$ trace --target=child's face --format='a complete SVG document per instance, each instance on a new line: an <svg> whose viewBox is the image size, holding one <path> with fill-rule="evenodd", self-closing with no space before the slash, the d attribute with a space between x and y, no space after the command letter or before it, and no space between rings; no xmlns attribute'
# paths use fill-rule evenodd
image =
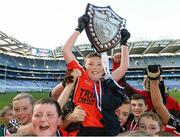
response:
<svg viewBox="0 0 180 137"><path fill-rule="evenodd" d="M24 99L17 100L13 102L13 116L20 122L24 125L31 122L32 116L32 109L33 107L29 99L30 98L22 98Z"/></svg>
<svg viewBox="0 0 180 137"><path fill-rule="evenodd" d="M136 100L131 100L131 110L133 115L138 118L139 116L140 118L140 115L146 111L146 107L145 103L143 99L140 99Z"/></svg>
<svg viewBox="0 0 180 137"><path fill-rule="evenodd" d="M41 136L55 136L57 128L60 123L60 119L58 115L57 110L54 104L38 104L34 106L34 110L33 114L32 119L33 130L36 135Z"/></svg>
<svg viewBox="0 0 180 137"><path fill-rule="evenodd" d="M12 111L10 108L8 111L7 109L7 111L2 118L2 119L4 123L5 124L6 124L10 121L9 120L13 118Z"/></svg>
<svg viewBox="0 0 180 137"><path fill-rule="evenodd" d="M121 53L115 53L113 59L114 62L116 63L120 63L121 59Z"/></svg>
<svg viewBox="0 0 180 137"><path fill-rule="evenodd" d="M150 117L142 117L139 122L139 128L138 126L139 130L144 131L150 134L150 135L154 135L161 130L161 129L157 121L154 120Z"/></svg>
<svg viewBox="0 0 180 137"><path fill-rule="evenodd" d="M130 104L121 104L123 105L119 107L116 111L116 115L117 115L121 126L123 126L126 122L130 113Z"/></svg>
<svg viewBox="0 0 180 137"><path fill-rule="evenodd" d="M86 60L85 67L89 77L92 81L97 81L101 78L104 73L103 67L102 64L101 58L97 57L90 57L92 58L87 58Z"/></svg>

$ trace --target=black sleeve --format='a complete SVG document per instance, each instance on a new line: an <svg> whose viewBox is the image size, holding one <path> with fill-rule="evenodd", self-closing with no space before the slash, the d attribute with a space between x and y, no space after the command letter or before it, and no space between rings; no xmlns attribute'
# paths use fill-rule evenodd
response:
<svg viewBox="0 0 180 137"><path fill-rule="evenodd" d="M137 93L135 92L133 87L128 83L126 83L125 90L126 93L129 98L131 98L132 94L133 95Z"/></svg>
<svg viewBox="0 0 180 137"><path fill-rule="evenodd" d="M180 135L180 119L175 117L172 115L170 115L170 118L167 124L168 127L174 129L175 129L176 133L176 134Z"/></svg>

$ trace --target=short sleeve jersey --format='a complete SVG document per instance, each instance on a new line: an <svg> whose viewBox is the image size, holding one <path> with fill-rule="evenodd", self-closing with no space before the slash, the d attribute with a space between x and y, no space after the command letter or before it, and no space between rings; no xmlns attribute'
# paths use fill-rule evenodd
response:
<svg viewBox="0 0 180 137"><path fill-rule="evenodd" d="M102 115L98 108L97 108L96 104L96 100L94 92L94 84L95 84L88 76L86 72L80 64L75 60L74 60L67 64L67 68L70 69L78 69L81 71L82 75L78 78L74 93L73 101L76 106L80 105L83 110L85 110L86 114L85 121L81 124L85 127L96 127L100 128L104 127L102 123L101 124L100 119L102 119ZM96 83L97 91L99 95L99 84Z"/></svg>

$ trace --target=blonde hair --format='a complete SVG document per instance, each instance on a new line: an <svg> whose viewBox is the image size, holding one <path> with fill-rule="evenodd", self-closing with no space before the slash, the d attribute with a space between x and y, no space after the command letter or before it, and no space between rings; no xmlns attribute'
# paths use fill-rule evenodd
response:
<svg viewBox="0 0 180 137"><path fill-rule="evenodd" d="M150 136L150 134L144 131L136 130L134 131L128 131L121 133L120 132L117 136L127 137L138 136L142 137L145 136Z"/></svg>
<svg viewBox="0 0 180 137"><path fill-rule="evenodd" d="M12 110L12 106L10 105L6 105L8 106L4 106L0 112L0 117L4 117L5 114L10 110Z"/></svg>
<svg viewBox="0 0 180 137"><path fill-rule="evenodd" d="M21 93L19 94L14 97L12 102L23 99L28 98L29 99L31 104L34 105L35 103L34 97L30 94L26 93Z"/></svg>
<svg viewBox="0 0 180 137"><path fill-rule="evenodd" d="M140 116L139 121L140 121L142 117L150 118L155 121L157 121L161 131L163 127L163 124L161 120L158 115L154 112L146 112L144 113Z"/></svg>

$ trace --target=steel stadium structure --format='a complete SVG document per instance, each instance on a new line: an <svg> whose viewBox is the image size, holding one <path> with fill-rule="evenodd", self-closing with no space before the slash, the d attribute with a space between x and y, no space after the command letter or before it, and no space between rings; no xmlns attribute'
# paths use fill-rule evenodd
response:
<svg viewBox="0 0 180 137"><path fill-rule="evenodd" d="M0 31L0 92L30 91L49 91L58 83L63 79L65 73L66 67L62 54L61 45L54 50L48 49L43 49L37 48L21 42L14 38L7 35ZM129 83L138 88L143 88L143 82L142 82L144 70L148 65L159 64L162 66L163 71L162 75L165 81L166 86L171 89L180 89L180 39L164 39L160 40L148 41L143 41L129 42L130 65L128 70L126 74L126 78ZM83 58L90 52L95 51L90 44L84 44L80 45L76 45L73 50L73 52L79 61L83 61ZM107 52L110 60L110 69L112 66L112 58L113 54L120 51L120 46L117 46L113 49Z"/></svg>

